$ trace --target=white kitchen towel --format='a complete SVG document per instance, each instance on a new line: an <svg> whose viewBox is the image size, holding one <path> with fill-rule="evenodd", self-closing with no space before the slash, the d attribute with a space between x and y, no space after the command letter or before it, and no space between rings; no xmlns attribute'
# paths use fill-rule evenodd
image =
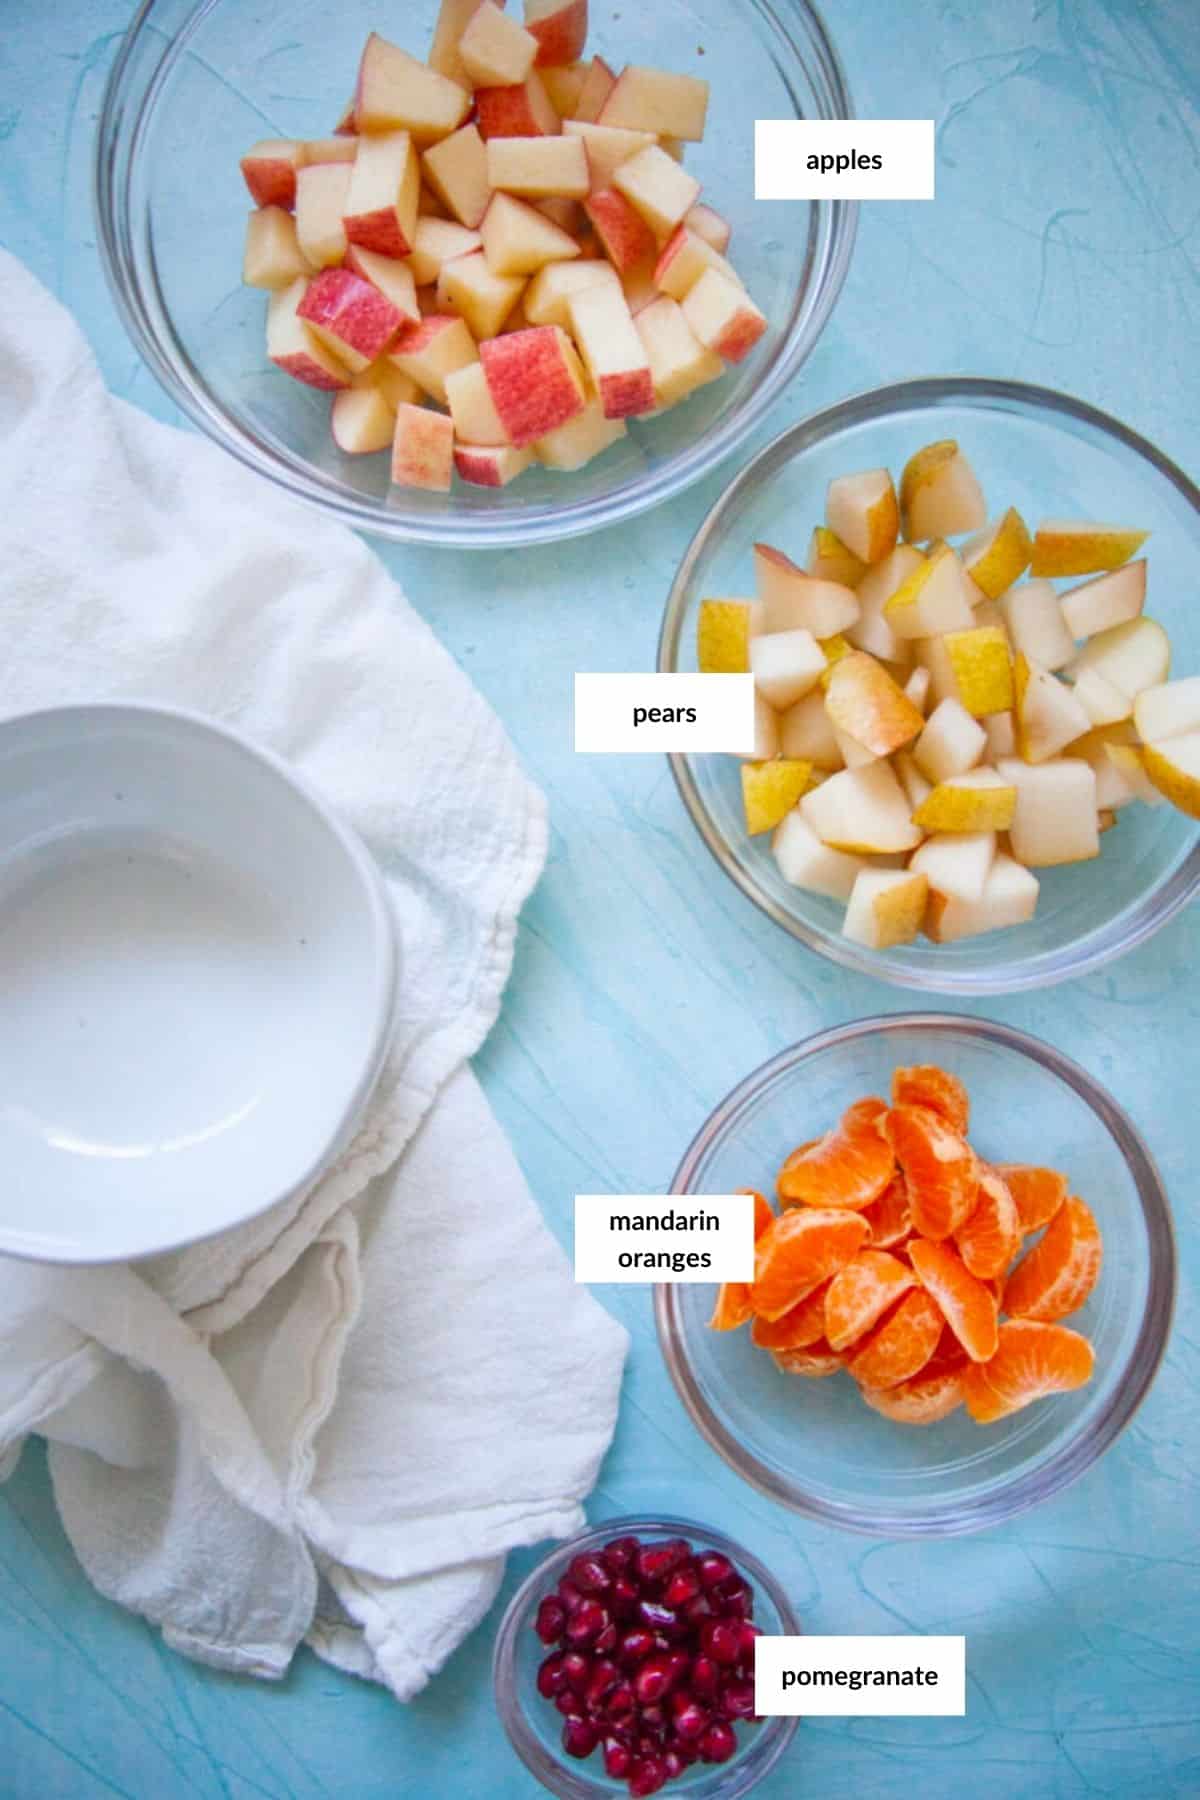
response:
<svg viewBox="0 0 1200 1800"><path fill-rule="evenodd" d="M278 1677L302 1638L339 1665L413 1695L489 1607L509 1548L574 1531L612 1433L627 1337L572 1279L466 1062L494 1022L511 963L518 913L545 860L546 816L498 722L359 539L258 483L203 439L158 425L107 395L89 350L67 313L15 260L0 251L0 715L72 700L115 696L169 702L222 718L291 760L365 838L387 877L401 940L401 1004L389 1063L355 1144L312 1191L226 1236L133 1266L68 1271L0 1258L0 1479L11 1473L27 1433L46 1436L58 1509L80 1560L98 1589L156 1622L174 1647L219 1666Z"/></svg>

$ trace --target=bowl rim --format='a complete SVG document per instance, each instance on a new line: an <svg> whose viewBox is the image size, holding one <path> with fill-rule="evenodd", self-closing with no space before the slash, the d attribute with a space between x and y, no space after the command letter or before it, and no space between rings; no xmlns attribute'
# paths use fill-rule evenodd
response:
<svg viewBox="0 0 1200 1800"><path fill-rule="evenodd" d="M998 961L986 968L973 970L911 966L901 954L872 951L814 925L778 903L734 855L701 797L688 753L671 752L667 758L680 799L705 845L726 876L767 916L810 949L838 965L901 988L956 997L1011 993L1047 986L1084 975L1133 950L1176 916L1200 890L1200 837L1176 869L1123 919L1095 929L1066 949L1044 951L1017 963ZM656 666L659 673L675 673L692 580L698 563L723 528L726 517L759 482L845 428L912 407L934 407L949 402L1006 404L1065 416L1098 431L1141 458L1172 485L1200 519L1200 487L1149 440L1109 414L1064 391L1002 378L947 375L923 377L860 391L786 428L763 447L722 491L699 526L680 563L663 611Z"/></svg>
<svg viewBox="0 0 1200 1800"><path fill-rule="evenodd" d="M390 1044L398 988L399 943L394 911L379 869L361 838L333 812L309 781L281 756L220 720L191 709L168 704L115 699L71 702L5 714L0 720L0 733L53 720L81 726L96 718L156 722L172 731L230 745L237 753L260 765L290 789L337 847L355 877L365 908L374 972L374 997L365 1052L360 1058L339 1117L324 1149L284 1188L254 1202L232 1219L179 1237L169 1234L148 1244L126 1242L99 1254L80 1255L62 1241L29 1240L0 1226L0 1255L70 1267L97 1267L174 1252L233 1231L312 1188L350 1142L382 1072Z"/></svg>
<svg viewBox="0 0 1200 1800"><path fill-rule="evenodd" d="M449 513L443 518L406 520L391 506L328 492L306 463L232 420L185 355L177 360L164 350L145 305L131 239L129 189L148 104L195 29L222 0L196 0L182 29L165 34L155 70L129 124L127 83L133 79L136 54L157 28L153 15L171 0L142 0L124 34L105 86L94 143L91 198L100 260L113 301L128 336L169 397L196 427L245 467L303 503L350 526L392 541L472 549L518 548L565 540L640 516L680 494L726 461L755 433L811 354L844 288L857 234L859 203L840 199L813 201L814 217L828 218L827 239L811 292L812 308L804 328L734 414L658 469L613 493L588 500L553 505L532 520L489 513ZM831 119L855 117L852 94L837 49L813 0L745 0L817 75L829 95ZM802 296L796 294L786 329L793 333Z"/></svg>
<svg viewBox="0 0 1200 1800"><path fill-rule="evenodd" d="M524 1578L505 1609L495 1636L492 1655L492 1682L496 1707L510 1744L526 1768L549 1790L564 1800L612 1800L620 1785L606 1778L603 1783L585 1774L586 1763L572 1769L560 1758L549 1755L528 1724L525 1704L516 1687L515 1668L520 1636L554 1565L566 1563L586 1549L598 1548L613 1537L649 1533L698 1539L729 1556L770 1600L779 1616L783 1635L801 1635L802 1625L782 1584L759 1557L717 1527L665 1513L619 1514L587 1526L583 1531L553 1546ZM719 1800L736 1800L753 1789L778 1763L788 1750L800 1722L798 1716L777 1714L765 1718L755 1736L744 1741L749 1751L772 1735L761 1762L742 1785L732 1781ZM714 1765L733 1777L749 1760L740 1756L726 1765Z"/></svg>
<svg viewBox="0 0 1200 1800"><path fill-rule="evenodd" d="M1056 1048L1019 1028L968 1014L928 1011L871 1016L820 1031L789 1047L751 1072L715 1108L686 1149L668 1192L685 1195L699 1161L765 1087L817 1054L875 1035L889 1037L916 1030L939 1036L964 1033L1014 1053L1060 1079L1088 1106L1117 1148L1133 1179L1148 1237L1148 1287L1143 1317L1121 1381L1105 1413L1092 1422L1088 1434L1073 1433L1031 1476L1019 1476L975 1500L914 1515L890 1512L884 1504L870 1510L816 1498L748 1452L711 1410L686 1354L675 1285L657 1284L653 1306L659 1346L679 1398L699 1433L735 1472L769 1498L810 1519L861 1534L897 1539L961 1536L1009 1521L1052 1497L1081 1477L1114 1443L1138 1411L1157 1375L1171 1332L1177 1288L1177 1254L1171 1208L1161 1176L1146 1143L1122 1107L1094 1077Z"/></svg>

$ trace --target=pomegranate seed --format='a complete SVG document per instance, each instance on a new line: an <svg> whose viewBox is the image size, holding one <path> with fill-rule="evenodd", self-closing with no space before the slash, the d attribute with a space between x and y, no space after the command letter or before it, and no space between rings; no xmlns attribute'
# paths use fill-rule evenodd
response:
<svg viewBox="0 0 1200 1800"><path fill-rule="evenodd" d="M682 1565L672 1573L666 1585L663 1596L664 1601L668 1606L679 1607L692 1600L699 1594L701 1586L699 1574L694 1563L689 1562Z"/></svg>
<svg viewBox="0 0 1200 1800"><path fill-rule="evenodd" d="M583 1596L575 1586L565 1576L557 1583L557 1594L568 1615L573 1614L583 1603Z"/></svg>
<svg viewBox="0 0 1200 1800"><path fill-rule="evenodd" d="M687 1624L693 1627L714 1616L714 1608L711 1597L705 1593L700 1593L682 1608L682 1617Z"/></svg>
<svg viewBox="0 0 1200 1800"><path fill-rule="evenodd" d="M673 1635L680 1625L676 1611L653 1599L644 1599L639 1602L637 1610L639 1617L644 1624L654 1630Z"/></svg>
<svg viewBox="0 0 1200 1800"><path fill-rule="evenodd" d="M552 1654L541 1663L537 1672L536 1683L539 1693L551 1700L566 1689L568 1685L567 1677L562 1655Z"/></svg>
<svg viewBox="0 0 1200 1800"><path fill-rule="evenodd" d="M700 1640L704 1651L718 1663L727 1666L732 1666L737 1663L742 1652L741 1628L736 1622L719 1619L706 1622L700 1629ZM572 1620L568 1625L568 1636L571 1631Z"/></svg>
<svg viewBox="0 0 1200 1800"><path fill-rule="evenodd" d="M618 1641L618 1633L616 1625L610 1621L603 1629L595 1641L594 1648L597 1654L608 1655L615 1649Z"/></svg>
<svg viewBox="0 0 1200 1800"><path fill-rule="evenodd" d="M700 1738L710 1723L710 1716L689 1691L682 1690L672 1696L671 1705L675 1733L684 1740L696 1740Z"/></svg>
<svg viewBox="0 0 1200 1800"><path fill-rule="evenodd" d="M575 1758L584 1759L591 1755L599 1740L599 1735L596 1728L590 1721L580 1718L571 1718L566 1721L562 1733L562 1745L567 1754Z"/></svg>
<svg viewBox="0 0 1200 1800"><path fill-rule="evenodd" d="M637 1626L626 1631L619 1644L618 1653L620 1660L626 1663L634 1663L642 1660L655 1649L655 1638L653 1632L644 1627Z"/></svg>
<svg viewBox="0 0 1200 1800"><path fill-rule="evenodd" d="M548 1645L557 1643L561 1636L566 1622L566 1609L561 1600L553 1596L546 1596L539 1604L534 1623L534 1628L542 1642Z"/></svg>
<svg viewBox="0 0 1200 1800"><path fill-rule="evenodd" d="M642 1546L639 1550L635 1562L637 1574L643 1583L656 1584L661 1582L682 1562L690 1556L690 1547L684 1539L673 1539L658 1544Z"/></svg>
<svg viewBox="0 0 1200 1800"><path fill-rule="evenodd" d="M672 1689L688 1675L692 1659L686 1650L676 1649L667 1653L666 1658Z"/></svg>
<svg viewBox="0 0 1200 1800"><path fill-rule="evenodd" d="M601 1701L618 1685L619 1677L616 1665L606 1658L598 1658L593 1665L593 1671L586 1690L586 1698L589 1708L593 1710L597 1709Z"/></svg>
<svg viewBox="0 0 1200 1800"><path fill-rule="evenodd" d="M755 1690L752 1682L739 1680L726 1682L720 1690L718 1709L723 1718L729 1720L753 1718L755 1710Z"/></svg>
<svg viewBox="0 0 1200 1800"><path fill-rule="evenodd" d="M629 1568L635 1560L639 1547L638 1540L630 1535L612 1540L603 1547L602 1560L610 1572L615 1575Z"/></svg>
<svg viewBox="0 0 1200 1800"><path fill-rule="evenodd" d="M724 1763L734 1755L737 1747L737 1738L732 1726L723 1721L716 1721L709 1725L700 1740L699 1747L702 1760L711 1763Z"/></svg>
<svg viewBox="0 0 1200 1800"><path fill-rule="evenodd" d="M637 1701L634 1687L628 1682L619 1682L608 1695L604 1708L605 1715L610 1721L619 1722L628 1718L636 1711Z"/></svg>
<svg viewBox="0 0 1200 1800"><path fill-rule="evenodd" d="M748 1622L740 1622L737 1627L739 1638L739 1664L743 1670L752 1673L754 1668L756 1639L761 1633L760 1628Z"/></svg>
<svg viewBox="0 0 1200 1800"><path fill-rule="evenodd" d="M566 1682L573 1692L580 1694L584 1692L591 1678L592 1661L589 1656L574 1649L563 1654L562 1661Z"/></svg>
<svg viewBox="0 0 1200 1800"><path fill-rule="evenodd" d="M611 1586L612 1580L610 1573L599 1556L581 1555L572 1560L568 1568L568 1578L579 1591L586 1595L596 1595L606 1593Z"/></svg>
<svg viewBox="0 0 1200 1800"><path fill-rule="evenodd" d="M648 1704L641 1707L640 1720L643 1735L653 1740L666 1729L666 1714L659 1704Z"/></svg>
<svg viewBox="0 0 1200 1800"><path fill-rule="evenodd" d="M614 1618L625 1621L634 1617L641 1597L641 1589L634 1577L624 1573L617 1576L607 1597L607 1604Z"/></svg>
<svg viewBox="0 0 1200 1800"><path fill-rule="evenodd" d="M710 1699L717 1694L720 1683L720 1671L718 1665L708 1655L700 1655L692 1660L690 1675L690 1685L693 1692L702 1698Z"/></svg>
<svg viewBox="0 0 1200 1800"><path fill-rule="evenodd" d="M739 1578L723 1583L715 1591L721 1614L749 1619L753 1610L753 1597L748 1585Z"/></svg>
<svg viewBox="0 0 1200 1800"><path fill-rule="evenodd" d="M668 1659L660 1655L655 1655L641 1664L634 1679L634 1684L638 1699L644 1704L653 1705L665 1695L671 1685L672 1675Z"/></svg>
<svg viewBox="0 0 1200 1800"><path fill-rule="evenodd" d="M585 1601L568 1618L565 1629L566 1640L573 1645L590 1645L598 1638L609 1622L608 1612L596 1601L590 1599Z"/></svg>
<svg viewBox="0 0 1200 1800"><path fill-rule="evenodd" d="M712 1550L701 1553L697 1565L702 1585L706 1588L713 1588L737 1573L728 1558Z"/></svg>
<svg viewBox="0 0 1200 1800"><path fill-rule="evenodd" d="M553 1703L560 1714L569 1717L582 1718L583 1703L579 1695L568 1690L554 1697Z"/></svg>
<svg viewBox="0 0 1200 1800"><path fill-rule="evenodd" d="M629 1792L633 1800L642 1800L660 1790L669 1778L664 1759L656 1755L645 1755L638 1758L631 1766L628 1777Z"/></svg>
<svg viewBox="0 0 1200 1800"><path fill-rule="evenodd" d="M603 1757L605 1772L611 1779L622 1780L628 1775L633 1761L633 1755L629 1747L612 1737L608 1737L604 1743Z"/></svg>

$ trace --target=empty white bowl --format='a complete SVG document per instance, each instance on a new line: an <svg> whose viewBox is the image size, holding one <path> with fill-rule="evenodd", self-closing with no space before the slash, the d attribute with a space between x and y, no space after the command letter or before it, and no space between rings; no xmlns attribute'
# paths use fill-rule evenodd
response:
<svg viewBox="0 0 1200 1800"><path fill-rule="evenodd" d="M209 721L173 710L116 703L63 707L0 722L0 1239L0 1251L69 1264L126 1259L171 1249L239 1224L312 1183L348 1140L383 1065L392 1013L397 963L392 911L367 850L279 760Z"/></svg>

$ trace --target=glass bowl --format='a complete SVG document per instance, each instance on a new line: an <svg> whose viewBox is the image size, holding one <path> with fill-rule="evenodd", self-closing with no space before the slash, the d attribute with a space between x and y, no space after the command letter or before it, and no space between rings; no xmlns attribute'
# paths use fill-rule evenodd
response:
<svg viewBox="0 0 1200 1800"><path fill-rule="evenodd" d="M788 1599L772 1575L754 1555L719 1531L693 1521L656 1515L613 1518L553 1550L525 1580L512 1599L499 1626L493 1657L493 1682L498 1712L515 1752L544 1787L565 1800L608 1800L628 1793L627 1783L606 1776L598 1753L583 1761L567 1757L560 1744L562 1720L552 1703L539 1695L535 1683L537 1668L548 1652L532 1628L539 1600L553 1590L575 1555L602 1547L617 1536L633 1535L651 1542L677 1537L688 1538L696 1549L712 1548L728 1556L749 1580L755 1591L754 1621L766 1634L798 1635L801 1628ZM686 1775L669 1783L663 1794L687 1796L687 1800L735 1800L755 1787L784 1756L799 1723L795 1717L771 1716L752 1726L738 1726L739 1747L733 1759L722 1765L695 1764Z"/></svg>
<svg viewBox="0 0 1200 1800"><path fill-rule="evenodd" d="M1103 1275L1084 1309L1064 1322L1088 1335L1096 1350L1096 1373L1084 1388L1035 1403L998 1424L979 1428L962 1407L939 1424L919 1429L892 1423L864 1405L849 1375L816 1380L783 1374L745 1329L721 1334L707 1329L716 1289L698 1285L661 1285L655 1291L660 1345L679 1394L699 1431L739 1474L779 1502L822 1522L884 1537L939 1537L975 1531L1014 1517L1059 1492L1099 1459L1136 1412L1156 1373L1168 1337L1175 1290L1175 1253L1169 1207L1160 1177L1139 1134L1114 1099L1077 1065L1034 1037L998 1024L945 1014L914 1014L863 1020L815 1036L775 1058L746 1079L714 1112L690 1146L672 1184L672 1194L724 1194L749 1185L771 1192L777 1167L796 1145L822 1134L852 1100L871 1093L887 1096L894 1067L935 1062L966 1082L972 1105L971 1140L984 1158L1028 1160L1063 1170L1094 1211L1105 1237Z"/></svg>
<svg viewBox="0 0 1200 1800"><path fill-rule="evenodd" d="M701 526L683 560L667 604L659 646L659 670L695 671L697 611L702 598L753 594L752 544L764 538L804 561L810 529L823 519L826 483L836 474L887 464L896 474L912 451L931 439L957 437L979 474L992 516L1013 504L1032 522L1045 515L1113 519L1150 528L1148 613L1162 621L1173 639L1173 674L1200 673L1200 615L1192 602L1193 572L1200 560L1200 490L1151 444L1102 412L1052 390L1003 381L949 377L911 381L850 399L788 430L762 451L725 490ZM1177 913L1200 886L1200 827L1170 807L1128 806L1102 841L1101 861L1038 871L1042 889L1035 918L1025 925L943 946L921 941L878 953L841 936L842 905L786 884L777 870L767 836L749 839L742 823L739 759L725 756L672 755L670 763L687 810L720 866L770 918L830 960L904 988L959 995L1010 992L1074 978L1131 950Z"/></svg>
<svg viewBox="0 0 1200 1800"><path fill-rule="evenodd" d="M853 104L819 14L804 0L779 9L767 0L666 0L644 9L598 10L588 48L618 62L657 63L713 79L710 132L687 158L712 203L732 219L738 268L770 322L770 334L747 361L661 419L633 424L626 438L586 469L570 476L533 470L499 493L457 483L451 496L388 488L387 457L344 457L331 444L328 400L270 366L263 347L265 295L240 285L242 242L249 202L237 163L244 149L262 137L313 137L332 131L352 89L361 44L374 28L423 58L431 40L437 0L418 0L383 15L370 0L347 0L335 10L317 0L143 0L109 78L97 136L96 203L101 256L118 308L137 348L179 408L223 448L285 490L356 527L392 539L473 547L533 544L580 534L652 508L699 479L746 440L808 357L841 290L852 250L857 214L854 203L755 203L753 191L753 121L758 117L851 117Z"/></svg>

